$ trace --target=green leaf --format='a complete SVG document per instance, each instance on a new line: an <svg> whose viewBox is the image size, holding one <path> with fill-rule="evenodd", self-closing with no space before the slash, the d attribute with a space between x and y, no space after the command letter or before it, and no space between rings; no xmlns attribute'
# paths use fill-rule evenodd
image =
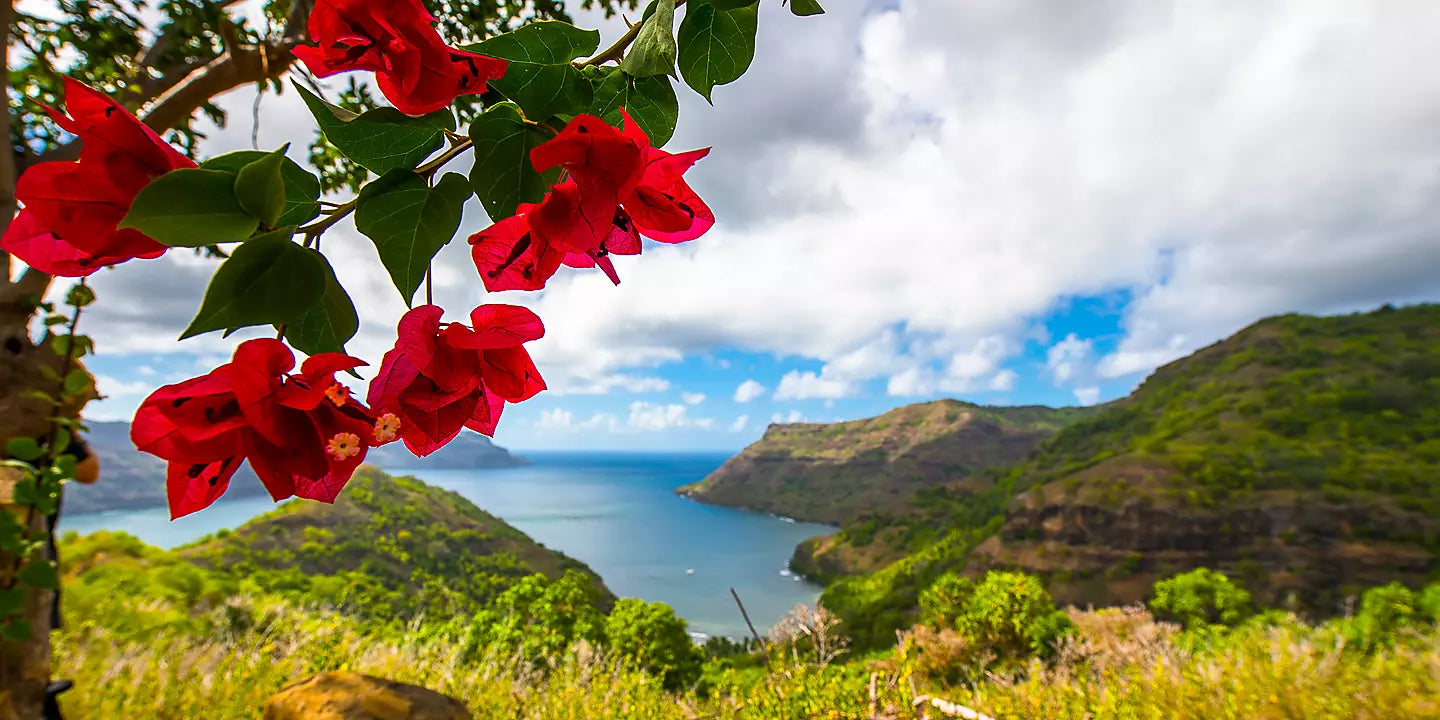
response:
<svg viewBox="0 0 1440 720"><path fill-rule="evenodd" d="M88 391L93 387L91 376L84 370L77 369L69 372L64 378L62 394L67 397L74 397L82 395Z"/></svg>
<svg viewBox="0 0 1440 720"><path fill-rule="evenodd" d="M85 307L93 303L96 298L95 292L88 285L77 283L68 290L65 301L67 305L75 307Z"/></svg>
<svg viewBox="0 0 1440 720"><path fill-rule="evenodd" d="M675 0L655 0L653 14L644 24L619 66L622 70L637 78L674 74L677 47L674 32Z"/></svg>
<svg viewBox="0 0 1440 720"><path fill-rule="evenodd" d="M710 0L711 4L719 11L727 11L743 7L754 6L759 0Z"/></svg>
<svg viewBox="0 0 1440 720"><path fill-rule="evenodd" d="M503 78L489 82L489 86L517 104L530 120L542 122L557 114L582 112L590 103L591 88L581 71L572 64L573 60L593 53L599 48L600 36L598 31L579 29L567 23L556 21L538 21L467 47L469 51L506 60L509 65Z"/></svg>
<svg viewBox="0 0 1440 720"><path fill-rule="evenodd" d="M549 139L550 135L533 126L527 125L514 103L505 102L488 107L470 126L470 135L474 148L474 161L470 175L471 182L491 221L498 221L514 214L519 203L540 202L551 184L559 180L559 168L543 174L536 171L530 160L530 150Z"/></svg>
<svg viewBox="0 0 1440 720"><path fill-rule="evenodd" d="M9 440L5 446L6 456L28 462L41 458L42 452L40 445L34 438L26 437L16 437Z"/></svg>
<svg viewBox="0 0 1440 720"><path fill-rule="evenodd" d="M825 13L818 0L790 0L790 8L793 14L797 16L813 16Z"/></svg>
<svg viewBox="0 0 1440 720"><path fill-rule="evenodd" d="M321 194L321 185L318 178L290 159L285 158L281 164L281 173L284 183L285 207L274 226L301 225L318 216L320 207L317 201ZM201 168L228 171L236 174L246 166L270 154L259 151L243 150L221 155L207 160L201 164Z"/></svg>
<svg viewBox="0 0 1440 720"><path fill-rule="evenodd" d="M58 589L59 585L58 569L56 564L53 560L43 559L33 559L28 562L16 573L16 577L20 582L37 588L52 589Z"/></svg>
<svg viewBox="0 0 1440 720"><path fill-rule="evenodd" d="M235 194L242 208L259 220L262 226L269 228L275 225L286 206L286 195L282 172L282 166L287 145L244 166L237 172L234 187Z"/></svg>
<svg viewBox="0 0 1440 720"><path fill-rule="evenodd" d="M258 325L286 324L298 320L319 301L324 290L325 274L324 262L317 254L291 242L292 227L259 236L243 244L217 269L208 286L200 310L179 339L184 339L210 331Z"/></svg>
<svg viewBox="0 0 1440 720"><path fill-rule="evenodd" d="M696 92L710 102L714 87L732 82L742 76L753 60L758 22L758 5L723 11L717 10L709 0L696 0L691 3L679 30L679 65L682 76Z"/></svg>
<svg viewBox="0 0 1440 720"><path fill-rule="evenodd" d="M6 622L0 623L0 639L12 642L21 642L28 639L32 633L32 626L30 622L23 618L14 618Z"/></svg>
<svg viewBox="0 0 1440 720"><path fill-rule="evenodd" d="M135 229L163 244L172 246L197 247L245 240L259 227L259 221L242 207L234 192L236 177L233 173L210 169L189 168L172 171L153 180L141 190L119 227Z"/></svg>
<svg viewBox="0 0 1440 720"><path fill-rule="evenodd" d="M294 348L309 355L325 352L345 352L344 346L358 331L359 319L353 302L339 281L327 259L315 250L306 250L318 256L323 264L325 276L324 290L319 302L298 320L286 325L285 340Z"/></svg>
<svg viewBox="0 0 1440 720"><path fill-rule="evenodd" d="M672 137L678 118L678 100L669 77L657 76L635 79L620 70L612 70L599 84L595 91L590 113L618 127L623 120L619 109L623 107L647 135L655 147L662 147Z"/></svg>
<svg viewBox="0 0 1440 720"><path fill-rule="evenodd" d="M344 156L377 175L396 169L413 169L444 144L443 130L454 130L454 118L447 109L417 118L408 116L390 107L377 108L358 115L327 103L296 83L296 88L307 105L325 137Z"/></svg>
<svg viewBox="0 0 1440 720"><path fill-rule="evenodd" d="M368 184L360 192L355 217L356 228L371 239L401 296L410 304L434 255L454 237L461 221L463 204L471 195L470 184L459 174L447 173L432 189L421 176L411 171L395 170Z"/></svg>
<svg viewBox="0 0 1440 720"><path fill-rule="evenodd" d="M17 586L4 589L0 589L0 619L5 618L20 613L24 606L24 601L28 594L25 589Z"/></svg>

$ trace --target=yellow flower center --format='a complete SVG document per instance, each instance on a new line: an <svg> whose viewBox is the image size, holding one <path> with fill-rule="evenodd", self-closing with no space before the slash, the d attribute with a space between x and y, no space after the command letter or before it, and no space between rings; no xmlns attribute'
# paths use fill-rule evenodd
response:
<svg viewBox="0 0 1440 720"><path fill-rule="evenodd" d="M337 407L343 407L346 403L349 397L349 389L345 386L338 383L334 383L325 392L326 397Z"/></svg>
<svg viewBox="0 0 1440 720"><path fill-rule="evenodd" d="M393 413L384 413L376 421L373 433L376 441L380 443L386 443L395 440L402 423L400 419Z"/></svg>
<svg viewBox="0 0 1440 720"><path fill-rule="evenodd" d="M327 443L326 452L329 456L338 461L342 461L359 454L361 450L360 439L355 433L342 432L333 436Z"/></svg>

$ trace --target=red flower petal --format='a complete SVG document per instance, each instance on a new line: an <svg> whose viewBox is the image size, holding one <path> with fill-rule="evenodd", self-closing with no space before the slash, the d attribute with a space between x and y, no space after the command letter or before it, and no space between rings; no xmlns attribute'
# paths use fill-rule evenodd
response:
<svg viewBox="0 0 1440 720"><path fill-rule="evenodd" d="M519 306L503 304L486 304L475 308L470 314L473 330L472 338L462 347L477 350L515 346L542 338L545 332L542 320L530 309Z"/></svg>
<svg viewBox="0 0 1440 720"><path fill-rule="evenodd" d="M472 249L472 257L487 292L498 292L506 290L540 290L560 267L564 253L553 249L540 237L532 232L526 216L516 215L494 224L469 238Z"/></svg>

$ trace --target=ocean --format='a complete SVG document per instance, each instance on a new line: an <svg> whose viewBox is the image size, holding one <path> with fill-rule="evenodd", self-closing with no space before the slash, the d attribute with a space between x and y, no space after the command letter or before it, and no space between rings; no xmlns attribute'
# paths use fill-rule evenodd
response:
<svg viewBox="0 0 1440 720"><path fill-rule="evenodd" d="M673 454L536 452L524 454L533 464L522 467L473 471L384 468L393 473L414 475L433 485L453 490L547 546L587 563L616 595L666 603L688 622L692 634L740 637L749 633L729 591L733 586L762 635L796 604L815 602L821 588L791 575L786 566L795 545L808 537L833 532L834 528L757 513L705 505L673 495L674 488L703 478L726 461L728 454ZM232 528L275 506L267 497L219 501L211 508L172 522L163 508L62 516L58 529L86 533L101 529L122 530L160 547L176 547L223 528Z"/></svg>

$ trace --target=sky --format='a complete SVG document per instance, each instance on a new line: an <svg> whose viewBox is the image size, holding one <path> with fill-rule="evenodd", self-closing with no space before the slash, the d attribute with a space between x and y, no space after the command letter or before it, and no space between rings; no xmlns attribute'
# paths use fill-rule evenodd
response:
<svg viewBox="0 0 1440 720"><path fill-rule="evenodd" d="M506 411L494 440L514 449L735 450L757 440L771 422L831 422L872 416L903 404L950 397L986 404L1091 404L1123 397L1157 367L1273 314L1293 312L1332 314L1437 299L1440 279L1440 65L1433 61L1440 5L1430 0L1222 0L1047 2L1040 0L829 0L825 16L796 19L775 0L762 0L758 52L747 76L715 91L713 107L683 86L680 125L667 150L714 147L687 177L717 213L718 225L700 240L615 260L624 283L615 288L597 271L565 270L542 292L484 295L463 238L489 224L477 201L467 205L460 235L437 259L435 299L457 319L482 302L522 303L543 317L548 335L530 347L550 390ZM196 309L214 263L175 251L160 260L129 263L95 277L99 301L84 323L101 353L89 363L107 397L89 409L95 419L123 419L156 386L201 374L225 361L240 336L174 340ZM327 235L324 247L363 317L350 352L377 365L405 308L367 240L347 221ZM314 122L292 92L261 99L257 137L263 150L296 140L292 156L301 162ZM221 98L231 125L207 130L205 155L251 147L253 90L247 87ZM602 28L607 45L624 26L578 12L579 24Z"/></svg>

